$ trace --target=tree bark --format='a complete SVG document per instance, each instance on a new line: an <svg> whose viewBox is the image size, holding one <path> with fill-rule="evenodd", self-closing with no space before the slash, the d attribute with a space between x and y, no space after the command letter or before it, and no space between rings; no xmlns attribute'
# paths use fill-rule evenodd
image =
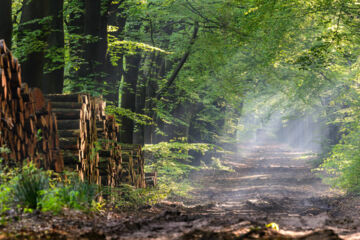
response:
<svg viewBox="0 0 360 240"><path fill-rule="evenodd" d="M122 90L121 105L122 108L128 109L135 113L136 107L135 103L136 99L136 89L139 72L141 57L140 53L136 53L138 54L127 56L126 59L126 70L124 73L124 86ZM122 143L128 143L133 144L134 123L131 119L127 117L123 117L121 123L121 128L120 139Z"/></svg>
<svg viewBox="0 0 360 240"><path fill-rule="evenodd" d="M21 18L21 24L19 28L19 39L23 39L34 31L36 30L40 30L43 32L35 39L30 40L45 43L46 41L46 32L47 34L46 24L40 24L39 22L35 22L26 24L28 21L39 20L46 16L46 11L48 8L49 1L45 0L39 0L35 1L25 1L23 7ZM28 54L22 62L22 70L23 80L28 83L29 87L38 87L42 90L43 69L45 61L45 55L44 48L40 47L39 49L29 49L30 53ZM29 44L28 42L24 42L24 44Z"/></svg>
<svg viewBox="0 0 360 240"><path fill-rule="evenodd" d="M156 80L157 79L161 79L166 74L161 70L165 70L160 66L163 66L165 59L159 54L154 53L150 59L150 63L149 72L147 79L145 93L144 105L146 110L145 113L147 116L152 117L155 123L156 118L156 114L153 109L155 104L153 99L156 95L156 91L158 90L158 86ZM149 144L154 144L154 134L155 126L151 125L143 126L144 130L144 143Z"/></svg>
<svg viewBox="0 0 360 240"><path fill-rule="evenodd" d="M115 67L111 61L110 56L111 55L107 55L106 66L106 71L107 75L104 80L108 83L107 95L105 95L105 99L116 106L119 106L119 90L120 84L123 74L123 55L121 52L119 59L116 63ZM110 7L109 15L108 19L109 25L116 26L118 27L118 30L112 34L120 40L124 40L124 30L127 18L125 13L125 9L120 7L124 1L121 1L117 4L112 4Z"/></svg>
<svg viewBox="0 0 360 240"><path fill-rule="evenodd" d="M12 33L13 29L12 20L11 9L12 1L10 0L3 0L1 4L0 11L0 39L4 39L8 48L11 49L12 39Z"/></svg>
<svg viewBox="0 0 360 240"><path fill-rule="evenodd" d="M94 38L98 38L86 43L85 44L84 58L87 66L87 68L83 70L84 76L91 74L96 74L96 66L100 63L101 59L100 55L101 49L100 39L101 21L101 1L95 0L97 1L91 0L85 0L85 6L84 29L84 35L90 35Z"/></svg>
<svg viewBox="0 0 360 240"><path fill-rule="evenodd" d="M69 46L70 60L73 67L70 70L69 77L72 82L77 82L80 77L80 71L76 70L83 64L83 62L84 40L74 36L81 36L84 32L84 12L80 11L80 12L74 11L69 14L69 19L67 23L67 26L70 37ZM85 0L68 0L71 5L77 4L77 8L83 10L85 7ZM70 91L77 92L80 90L78 87L72 87Z"/></svg>
<svg viewBox="0 0 360 240"><path fill-rule="evenodd" d="M75 61L80 62L78 65L79 70L74 72L72 79L75 82L83 82L80 84L87 85L91 84L92 89L98 93L102 94L104 79L104 75L107 70L104 63L107 61L106 55L107 51L107 31L108 15L111 4L111 0L98 1L100 0L80 0L78 2L80 9L84 9L84 12L72 13L73 17L70 16L70 34L78 35L82 35L82 40L78 41L72 43L72 49L70 52ZM81 91L81 87L76 86L71 91ZM85 40L84 36L92 36L90 41Z"/></svg>
<svg viewBox="0 0 360 240"><path fill-rule="evenodd" d="M159 100L166 91L171 87L179 73L183 66L186 62L190 54L191 50L191 48L194 44L197 37L198 32L199 28L199 24L196 22L194 26L194 29L193 34L191 38L189 47L188 48L184 54L180 61L174 70L167 83L166 86L159 90L155 98Z"/></svg>
<svg viewBox="0 0 360 240"><path fill-rule="evenodd" d="M47 40L48 47L47 51L49 51L51 57L47 59L45 61L45 72L43 80L43 92L47 94L54 93L62 93L64 82L64 37L63 14L63 8L64 0L50 0L49 3L48 13L47 15L52 17L50 24L50 33Z"/></svg>
<svg viewBox="0 0 360 240"><path fill-rule="evenodd" d="M82 77L90 77L91 80L96 80L98 88L95 90L101 90L103 86L104 63L106 62L107 44L107 27L108 11L111 1L108 0L104 1L85 0L84 32L84 35L90 35L93 37L92 41L85 43L84 56L84 63L81 73ZM107 9L102 12L102 8Z"/></svg>

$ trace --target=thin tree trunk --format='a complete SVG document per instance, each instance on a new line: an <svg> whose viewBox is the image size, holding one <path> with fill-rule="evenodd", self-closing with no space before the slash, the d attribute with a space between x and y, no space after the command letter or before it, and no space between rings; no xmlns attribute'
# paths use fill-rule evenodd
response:
<svg viewBox="0 0 360 240"><path fill-rule="evenodd" d="M167 83L166 86L159 90L155 98L159 100L166 91L171 87L179 73L183 66L186 62L190 54L191 50L191 48L194 44L197 37L199 28L199 24L196 22L194 26L194 29L193 34L191 38L189 47L188 48L184 54L180 61L174 70Z"/></svg>
<svg viewBox="0 0 360 240"><path fill-rule="evenodd" d="M4 39L8 48L11 48L12 40L12 33L13 29L12 20L11 9L12 1L10 0L3 0L1 1L0 14L0 39Z"/></svg>
<svg viewBox="0 0 360 240"><path fill-rule="evenodd" d="M139 72L141 57L140 53L136 53L138 54L127 56L126 59L126 70L124 74L124 87L122 92L121 105L122 108L128 109L135 113L136 107L135 103L136 99L136 89ZM126 143L133 143L134 123L129 117L123 117L121 123L121 142Z"/></svg>
<svg viewBox="0 0 360 240"><path fill-rule="evenodd" d="M106 68L105 72L107 73L105 80L108 84L109 88L107 89L107 93L104 98L109 102L110 102L116 106L119 106L119 90L120 84L123 74L123 53L120 53L120 56L117 56L119 60L116 63L115 67L111 61L110 56L108 53L106 63ZM120 7L123 1L119 1L121 2L117 4L112 4L110 7L109 20L108 18L109 25L115 26L119 27L117 31L111 34L115 36L119 40L124 40L124 30L127 18L126 19L125 9Z"/></svg>
<svg viewBox="0 0 360 240"><path fill-rule="evenodd" d="M158 86L156 80L156 79L160 79L161 75L159 73L161 68L159 68L163 60L161 55L160 54L156 55L154 52L150 60L149 75L148 73L147 80L145 93L146 98L144 99L145 103L144 103L146 111L145 112L146 115L153 118L154 123L156 119L156 115L153 110L154 104L153 98L155 97ZM149 144L155 143L154 142L154 134L155 126L151 125L147 125L149 126L144 126L144 143Z"/></svg>
<svg viewBox="0 0 360 240"><path fill-rule="evenodd" d="M140 71L136 89L136 94L135 109L136 113L143 114L144 114L146 97L146 83L147 77L149 74L149 69L146 69L146 65L149 60L153 54L152 52L150 55L145 55L142 59L141 63L140 64L141 69ZM133 143L143 145L144 143L144 126L139 124L135 124L135 128L133 136Z"/></svg>
<svg viewBox="0 0 360 240"><path fill-rule="evenodd" d="M85 12L83 11L85 7L85 0L69 0L69 4L73 5L77 3L77 8L81 10L79 12L71 12L67 23L67 27L70 37L69 46L70 60L73 66L74 67L70 69L69 76L72 82L77 82L80 77L80 71L74 69L79 69L83 63L84 40L75 36L83 35L84 31L84 18ZM74 87L71 89L74 93L80 91L80 87Z"/></svg>

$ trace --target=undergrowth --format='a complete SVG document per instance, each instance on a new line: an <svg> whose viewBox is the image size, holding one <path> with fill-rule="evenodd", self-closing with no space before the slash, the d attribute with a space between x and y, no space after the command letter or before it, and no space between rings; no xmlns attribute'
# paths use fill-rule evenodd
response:
<svg viewBox="0 0 360 240"><path fill-rule="evenodd" d="M0 174L1 178L0 189L0 215L2 215L12 208L19 212L31 212L34 210L49 211L56 214L61 212L62 209L67 208L88 211L95 210L99 206L96 201L97 187L88 183L80 181L79 177L73 173L64 173L62 176L51 171L46 171L39 169L33 164L29 163L20 168L16 168L10 169L2 166Z"/></svg>
<svg viewBox="0 0 360 240"><path fill-rule="evenodd" d="M150 172L156 171L158 174L158 184L154 187L142 189L137 189L132 186L125 184L115 187L117 188L100 187L81 181L76 173L65 172L60 174L49 171L38 169L34 164L30 163L18 168L7 168L4 164L0 164L0 217L12 209L19 213L24 212L31 212L35 210L57 214L61 213L63 209L75 209L87 212L94 211L102 211L105 205L108 207L114 207L118 209L135 209L154 204L168 197L174 196L189 197L188 193L195 185L189 178L190 173L198 171L202 169L219 169L228 170L221 163L219 158L214 158L206 164L204 162L199 166L191 166L192 158L190 151L196 151L204 154L207 152L217 150L215 146L207 144L191 144L179 142L165 142L154 145L147 145L144 149L148 158L146 162L145 171Z"/></svg>
<svg viewBox="0 0 360 240"><path fill-rule="evenodd" d="M158 203L168 196L157 186L150 188L136 188L133 186L126 184L121 185L114 188L103 187L103 193L107 194L107 199L108 207L114 207L115 209L126 210L136 210L145 206L149 206Z"/></svg>
<svg viewBox="0 0 360 240"><path fill-rule="evenodd" d="M193 166L192 163L193 158L189 152L194 151L203 154L211 152L222 151L222 149L211 144L197 143L189 143L172 141L170 142L161 142L157 144L147 145L144 148L146 159L145 172L157 172L158 176L158 188L160 193L164 196L171 197L171 196L190 197L188 193L190 191L196 186L189 178L190 173L202 170L203 169L220 169L229 171L232 170L222 165L219 158L213 157L207 163L203 162L198 166Z"/></svg>
<svg viewBox="0 0 360 240"><path fill-rule="evenodd" d="M330 184L336 187L346 190L351 193L360 194L360 131L360 127L357 123L347 135L343 136L342 140L332 148L332 150L329 155L317 170L321 171L325 171L327 173L324 177L325 181Z"/></svg>

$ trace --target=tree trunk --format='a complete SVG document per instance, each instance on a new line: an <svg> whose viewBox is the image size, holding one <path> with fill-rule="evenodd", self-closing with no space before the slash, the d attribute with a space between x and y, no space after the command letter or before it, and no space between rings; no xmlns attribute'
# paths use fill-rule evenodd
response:
<svg viewBox="0 0 360 240"><path fill-rule="evenodd" d="M48 32L46 28L46 24L40 24L39 22L35 22L28 24L24 24L30 21L43 19L46 15L46 10L48 7L49 1L45 0L38 0L36 1L26 1L26 5L24 2L21 18L21 24L19 28L19 39L25 39L25 36L29 36L33 31L38 30L42 31L41 35L36 38L31 40L34 41L44 43L46 42L46 33ZM32 44L28 42L20 43L21 44L30 44L28 50L32 52L28 54L22 62L22 73L24 81L28 83L30 87L38 87L42 89L43 69L45 61L45 55L43 46L38 49L30 49Z"/></svg>
<svg viewBox="0 0 360 240"><path fill-rule="evenodd" d="M101 2L92 0L85 0L85 4L84 33L86 35L90 35L94 38L100 38L101 16ZM100 62L100 58L99 53L101 49L100 39L93 39L93 40L85 44L85 48L84 57L85 61L88 66L85 72L85 75L95 73L96 67Z"/></svg>
<svg viewBox="0 0 360 240"><path fill-rule="evenodd" d="M85 63L80 71L81 77L87 78L91 81L95 81L94 83L96 88L94 90L102 94L104 67L104 63L106 62L107 42L107 23L108 11L111 1L107 0L103 1L85 0L84 32L84 35L90 35L93 37L92 41L85 43L84 54L84 61ZM103 8L106 10L102 12Z"/></svg>
<svg viewBox="0 0 360 240"><path fill-rule="evenodd" d="M10 0L2 0L1 6L0 9L0 39L4 39L6 43L7 47L11 49L12 37L12 33L13 27L12 22L11 9L12 1Z"/></svg>
<svg viewBox="0 0 360 240"><path fill-rule="evenodd" d="M153 112L154 102L153 100L156 94L157 89L158 91L158 86L156 80L161 78L165 72L160 71L164 69L163 68L158 66L162 66L165 60L164 59L160 54L153 53L152 57L150 59L149 73L147 77L147 79L145 93L144 105L146 110L145 114L150 117L152 117L154 122L156 119L156 115L154 111ZM152 124L148 126L143 126L144 130L144 143L149 144L153 144L154 142L154 137L153 135L155 128Z"/></svg>
<svg viewBox="0 0 360 240"><path fill-rule="evenodd" d="M70 69L69 73L69 77L72 82L78 82L80 75L80 71L74 69L79 69L83 62L83 53L84 39L76 37L84 34L84 12L78 12L74 11L69 14L68 19L67 26L70 37L69 46L69 50L71 65L74 67ZM76 4L78 9L84 10L85 4L85 0L69 0L69 4L74 5ZM74 92L80 91L80 87L72 87L70 90Z"/></svg>
<svg viewBox="0 0 360 240"><path fill-rule="evenodd" d="M136 53L138 54L127 56L126 59L126 70L124 74L124 86L122 90L121 105L122 108L128 109L135 113L136 107L135 103L136 99L136 89L139 72L141 57L140 53ZM123 117L121 123L121 132L120 136L121 142L133 144L134 123L131 119L127 117Z"/></svg>
<svg viewBox="0 0 360 240"><path fill-rule="evenodd" d="M115 106L119 106L119 90L120 84L123 74L123 56L122 52L118 58L119 60L113 65L112 61L111 63L110 55L107 55L106 68L105 72L107 73L105 80L108 84L107 94L105 96L106 101L111 103L115 105ZM118 38L118 40L124 40L124 30L126 22L127 17L125 13L125 9L120 7L123 1L120 1L120 3L111 5L110 8L108 21L110 25L119 27L117 31L111 34Z"/></svg>
<svg viewBox="0 0 360 240"><path fill-rule="evenodd" d="M62 93L64 81L64 37L63 14L63 8L64 0L51 0L49 2L48 15L52 17L50 25L50 34L47 39L48 47L48 52L50 56L45 63L45 72L43 80L43 92L47 94L54 93Z"/></svg>
<svg viewBox="0 0 360 240"><path fill-rule="evenodd" d="M108 14L111 4L110 0L99 1L89 0L80 0L73 3L79 4L80 9L84 9L84 12L70 14L70 34L78 35L82 35L82 38L79 42L78 40L71 43L71 49L70 53L75 62L78 62L78 66L79 70L74 72L74 74L70 73L72 79L75 83L79 83L96 92L102 94L104 79L104 73L107 68L105 67L107 47L107 30ZM73 87L72 91L82 91L81 86ZM85 40L85 36L92 36L90 41Z"/></svg>
<svg viewBox="0 0 360 240"><path fill-rule="evenodd" d="M146 64L149 60L153 54L153 53L145 55L142 59L142 62L140 63L141 69L140 71L136 89L135 111L140 114L144 114L146 97L146 82L149 71L148 70L150 69L145 69ZM135 128L133 136L133 143L143 145L144 143L144 126L139 124L135 124Z"/></svg>

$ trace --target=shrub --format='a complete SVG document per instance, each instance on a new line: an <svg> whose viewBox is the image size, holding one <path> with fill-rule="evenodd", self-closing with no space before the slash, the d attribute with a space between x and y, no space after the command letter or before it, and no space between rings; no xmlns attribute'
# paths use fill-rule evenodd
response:
<svg viewBox="0 0 360 240"><path fill-rule="evenodd" d="M134 209L147 205L155 204L166 197L166 195L161 193L158 188L136 188L133 186L127 184L123 184L115 188L109 189L109 195L112 203L114 203L115 207L119 208Z"/></svg>
<svg viewBox="0 0 360 240"><path fill-rule="evenodd" d="M37 168L34 164L31 163L22 167L23 168L3 171L0 172L1 177L0 194L0 214L2 214L11 208L19 207L23 208L25 212L35 208L44 211L50 211L58 214L64 207L73 209L86 210L90 210L94 205L99 206L95 204L96 192L96 186L80 181L79 177L74 173L67 173L62 177L53 178L57 175L51 171L45 171Z"/></svg>
<svg viewBox="0 0 360 240"><path fill-rule="evenodd" d="M344 189L350 192L356 193L360 193L360 130L360 126L357 125L353 128L352 128L346 136L344 136L340 143L334 146L330 155L319 168L319 170L325 170L327 174L326 180L334 186Z"/></svg>
<svg viewBox="0 0 360 240"><path fill-rule="evenodd" d="M42 196L41 192L44 190L49 188L49 176L43 171L36 168L32 163L22 168L22 172L17 176L16 176L14 180L13 193L15 201L27 208L36 209L37 205L40 200Z"/></svg>
<svg viewBox="0 0 360 240"><path fill-rule="evenodd" d="M155 171L158 173L158 179L159 187L162 191L161 195L166 194L172 194L181 196L185 196L193 188L193 184L187 179L189 175L192 171L197 171L205 167L203 163L201 166L195 166L191 165L192 159L193 158L189 153L190 151L197 152L201 155L209 151L214 151L219 149L215 146L210 144L198 143L191 143L170 141L172 142L161 142L157 144L149 145L145 145L144 150L148 161L144 171L150 172Z"/></svg>
<svg viewBox="0 0 360 240"><path fill-rule="evenodd" d="M56 183L50 188L42 192L42 197L39 203L38 207L42 209L42 211L51 211L57 213L61 211L64 207L72 209L87 210L91 208L94 201L96 197L97 187L93 185L81 181L77 175L72 174L66 176L67 181L60 181Z"/></svg>

